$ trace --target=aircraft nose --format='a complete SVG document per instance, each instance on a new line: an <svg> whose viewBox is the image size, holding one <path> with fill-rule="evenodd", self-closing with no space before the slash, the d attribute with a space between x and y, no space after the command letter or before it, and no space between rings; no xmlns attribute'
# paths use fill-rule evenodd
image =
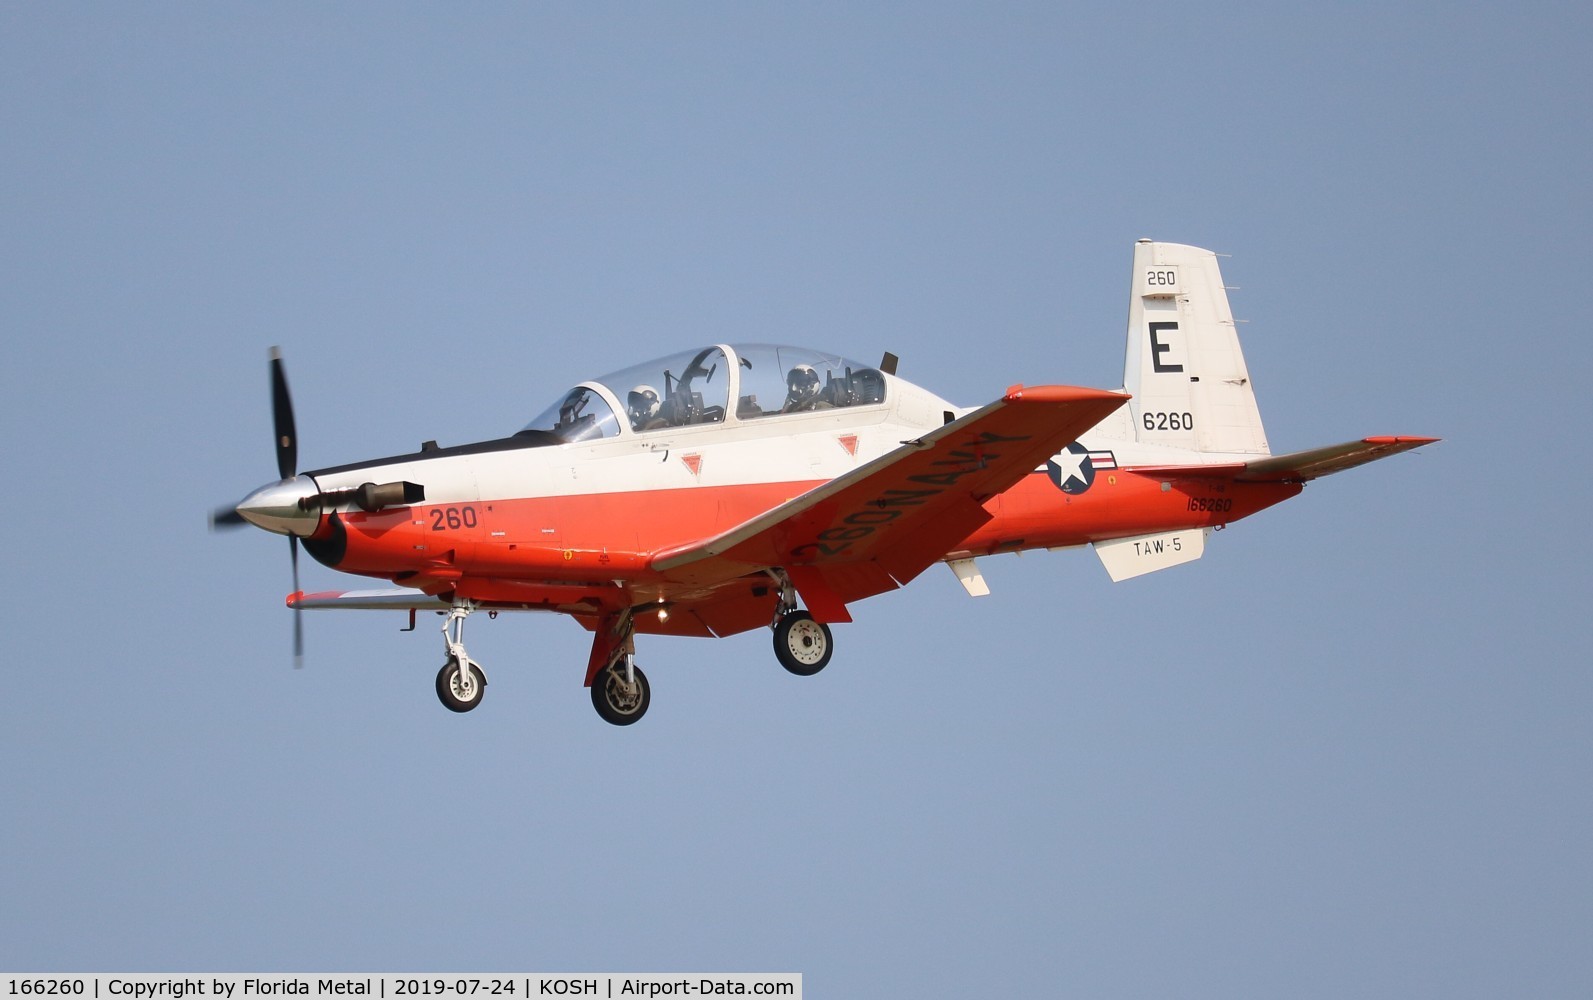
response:
<svg viewBox="0 0 1593 1000"><path fill-rule="evenodd" d="M320 509L319 502L307 503L302 502L319 497L319 489L311 477L302 475L265 485L253 492L236 506L237 513L248 522L274 533L307 537L315 531L319 523Z"/></svg>

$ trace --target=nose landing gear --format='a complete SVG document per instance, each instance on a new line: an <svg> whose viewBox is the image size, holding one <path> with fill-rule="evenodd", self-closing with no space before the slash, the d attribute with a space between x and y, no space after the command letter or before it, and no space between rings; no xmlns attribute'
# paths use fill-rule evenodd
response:
<svg viewBox="0 0 1593 1000"><path fill-rule="evenodd" d="M478 665L468 657L462 638L464 621L475 609L473 602L456 599L443 627L447 657L437 676L436 689L439 699L446 708L461 713L470 711L480 704L487 682L484 674Z"/></svg>
<svg viewBox="0 0 1593 1000"><path fill-rule="evenodd" d="M479 705L486 685L484 674L475 663L467 661L468 671L460 669L460 662L450 657L438 673L436 683L437 694L443 705L454 712L467 712Z"/></svg>

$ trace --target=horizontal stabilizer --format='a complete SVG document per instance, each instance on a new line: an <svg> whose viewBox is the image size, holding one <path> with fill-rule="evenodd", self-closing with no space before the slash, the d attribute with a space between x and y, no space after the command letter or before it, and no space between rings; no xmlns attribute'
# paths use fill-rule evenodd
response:
<svg viewBox="0 0 1593 1000"><path fill-rule="evenodd" d="M1118 582L1155 571L1197 560L1203 556L1205 541L1211 529L1195 528L1094 542L1093 547L1112 580Z"/></svg>
<svg viewBox="0 0 1593 1000"><path fill-rule="evenodd" d="M1407 451L1440 440L1432 437L1384 436L1375 437L1278 456L1273 456L1245 463L1244 470L1235 477L1240 482L1304 482Z"/></svg>

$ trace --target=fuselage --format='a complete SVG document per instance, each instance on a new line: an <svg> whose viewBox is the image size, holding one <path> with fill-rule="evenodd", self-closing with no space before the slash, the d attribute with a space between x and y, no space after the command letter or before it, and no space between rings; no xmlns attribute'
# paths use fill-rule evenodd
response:
<svg viewBox="0 0 1593 1000"><path fill-rule="evenodd" d="M895 375L848 365L848 373L867 371L873 399L795 412L768 412L748 404L741 349L719 344L728 378L716 419L638 429L625 419L612 419L609 436L564 440L533 427L514 438L311 471L308 476L323 494L373 483L406 482L423 486L424 502L367 512L354 507L319 512L305 539L308 552L332 568L439 592L464 579L475 599L535 606L568 606L593 587L605 603L623 603L656 583L649 554L713 536L894 450L966 411ZM1127 422L1114 415L1010 489L984 503L990 520L945 554L949 558L1074 545L1159 531L1224 525L1292 496L1298 484L1245 484L1206 476L1160 475L1156 469L1221 464L1224 457L1136 443ZM624 405L611 378L576 387L622 413Z"/></svg>

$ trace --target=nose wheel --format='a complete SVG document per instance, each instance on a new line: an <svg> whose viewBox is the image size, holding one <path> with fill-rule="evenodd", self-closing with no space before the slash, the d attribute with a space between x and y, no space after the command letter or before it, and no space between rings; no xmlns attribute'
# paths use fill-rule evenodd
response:
<svg viewBox="0 0 1593 1000"><path fill-rule="evenodd" d="M773 642L775 654L781 665L791 673L801 676L810 676L817 673L827 665L833 652L832 634L827 625L815 621L808 612L798 610L783 614L775 624Z"/></svg>
<svg viewBox="0 0 1593 1000"><path fill-rule="evenodd" d="M470 711L479 705L484 693L486 679L478 664L469 658L463 643L463 628L465 620L476 609L470 601L456 600L442 628L445 641L446 659L436 678L436 690L440 701L449 710L461 713Z"/></svg>
<svg viewBox="0 0 1593 1000"><path fill-rule="evenodd" d="M484 675L476 664L466 660L464 665L469 669L461 669L460 661L451 656L438 673L436 681L436 689L439 699L446 708L459 713L468 712L479 705L484 693L486 682Z"/></svg>

